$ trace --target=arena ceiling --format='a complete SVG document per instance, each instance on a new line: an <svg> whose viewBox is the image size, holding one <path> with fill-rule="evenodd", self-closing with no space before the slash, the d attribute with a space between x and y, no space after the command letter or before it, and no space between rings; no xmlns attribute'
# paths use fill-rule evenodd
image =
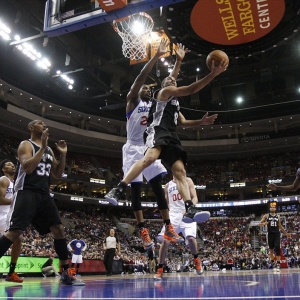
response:
<svg viewBox="0 0 300 300"><path fill-rule="evenodd" d="M213 128L197 129L189 131L182 129L178 130L181 138L188 141L203 136L211 140L223 138L259 135L282 132L282 137L272 141L264 140L253 144L253 151L259 151L264 148L282 147L289 144L284 135L293 140L290 144L298 148L298 126L300 74L300 0L285 0L286 7L283 18L273 31L258 40L246 44L226 46L208 42L196 35L190 23L191 12L197 1L193 0L185 1L147 11L154 21L154 30L159 31L163 29L173 43L182 42L190 51L183 62L178 82L179 85L187 85L204 76L208 73L205 63L207 54L214 49L222 49L229 55L230 63L228 70L217 78L208 86L199 92L199 98L184 97L181 101L182 111L186 118L194 119L200 117L207 111L220 114ZM58 69L74 79L74 90L69 90L66 85L56 77L54 71L48 72L36 68L29 59L16 50L16 46L0 41L0 76L4 83L3 92L8 93L11 85L27 92L57 107L65 108L64 114L58 109L46 107L42 114L49 119L72 125L80 120L79 115L75 118L70 116L68 110L79 112L86 117L94 119L90 126L91 130L123 136L125 116L125 97L132 83L144 64L129 65L129 60L122 55L122 41L109 22L57 36L47 37L43 32L45 0L1 0L0 19L5 22L24 39L34 37L30 42L48 57L54 70ZM225 145L217 149L212 147L200 148L202 153L229 153L241 146L246 152L252 148L249 142L247 145ZM154 69L146 82L156 88L168 73L163 63L159 62L160 77ZM37 106L15 98L15 104L29 111L41 114ZM240 105L235 102L237 94L244 96L244 102ZM116 75L119 79L117 92L114 86ZM108 126L101 123L100 119L113 122ZM3 118L2 123L13 120L9 112L8 119ZM191 150L196 155L198 150L191 146ZM170 64L174 63L174 57L170 57ZM121 141L115 146L120 150ZM111 147L109 140L106 146ZM201 71L196 71L197 66Z"/></svg>

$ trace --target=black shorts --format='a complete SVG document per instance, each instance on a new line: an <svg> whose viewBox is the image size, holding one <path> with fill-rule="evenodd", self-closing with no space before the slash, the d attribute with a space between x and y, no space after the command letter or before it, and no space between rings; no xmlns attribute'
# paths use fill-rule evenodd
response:
<svg viewBox="0 0 300 300"><path fill-rule="evenodd" d="M173 165L177 160L181 160L185 166L187 163L187 154L183 149L181 145L181 143L176 133L161 129L155 127L154 142L155 140L154 147L159 146L161 147L161 153L159 157L161 160L163 164L167 169L171 170ZM147 136L147 133L145 131L144 135L144 139L146 143Z"/></svg>
<svg viewBox="0 0 300 300"><path fill-rule="evenodd" d="M268 238L267 236L268 244L269 248L271 249L275 249L277 247L281 248L280 247L280 232L276 233L268 233Z"/></svg>
<svg viewBox="0 0 300 300"><path fill-rule="evenodd" d="M50 227L57 224L61 224L61 219L57 208L52 197L48 194L40 193L27 190L19 190L14 200L12 207L11 205L12 212L9 229L18 229L25 230L31 222L34 227L41 235L46 234L50 232Z"/></svg>

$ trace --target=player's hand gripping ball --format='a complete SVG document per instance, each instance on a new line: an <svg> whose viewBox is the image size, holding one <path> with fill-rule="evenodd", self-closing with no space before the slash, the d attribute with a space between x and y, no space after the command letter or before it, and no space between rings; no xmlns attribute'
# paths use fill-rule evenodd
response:
<svg viewBox="0 0 300 300"><path fill-rule="evenodd" d="M215 50L211 52L210 52L206 60L206 64L209 70L211 70L212 61L214 60L215 64L216 67L220 65L220 64L223 59L228 66L229 64L229 59L227 55L224 51L220 50Z"/></svg>

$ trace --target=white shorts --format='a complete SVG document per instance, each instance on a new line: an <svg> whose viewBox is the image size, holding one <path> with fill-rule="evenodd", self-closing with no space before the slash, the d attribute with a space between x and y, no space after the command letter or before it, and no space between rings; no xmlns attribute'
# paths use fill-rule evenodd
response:
<svg viewBox="0 0 300 300"><path fill-rule="evenodd" d="M181 212L171 212L170 210L170 220L177 234L182 233L185 239L186 239L185 243L188 244L187 237L191 237L196 238L197 234L197 223L195 222L190 223L186 223L182 221L183 213ZM156 238L161 241L164 234L165 229L165 225L164 225L161 231Z"/></svg>
<svg viewBox="0 0 300 300"><path fill-rule="evenodd" d="M82 255L80 254L81 255L72 254L72 263L82 263L83 261Z"/></svg>
<svg viewBox="0 0 300 300"><path fill-rule="evenodd" d="M7 213L1 213L0 211L0 233L2 236L5 232L7 228Z"/></svg>
<svg viewBox="0 0 300 300"><path fill-rule="evenodd" d="M147 148L143 144L142 146L134 145L131 144L127 142L123 147L122 149L123 161L123 169L124 175L126 175L133 164L144 157L144 154ZM161 160L156 160L154 163L145 169L143 171L139 176L135 178L132 182L143 182L143 176L145 177L148 182L152 179L161 174L167 174L167 172L166 168L162 165Z"/></svg>

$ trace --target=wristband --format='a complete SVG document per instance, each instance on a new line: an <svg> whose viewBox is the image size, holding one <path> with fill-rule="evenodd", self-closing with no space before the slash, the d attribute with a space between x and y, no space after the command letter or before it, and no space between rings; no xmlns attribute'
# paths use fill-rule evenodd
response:
<svg viewBox="0 0 300 300"><path fill-rule="evenodd" d="M183 59L177 57L176 59L179 61L182 61Z"/></svg>

